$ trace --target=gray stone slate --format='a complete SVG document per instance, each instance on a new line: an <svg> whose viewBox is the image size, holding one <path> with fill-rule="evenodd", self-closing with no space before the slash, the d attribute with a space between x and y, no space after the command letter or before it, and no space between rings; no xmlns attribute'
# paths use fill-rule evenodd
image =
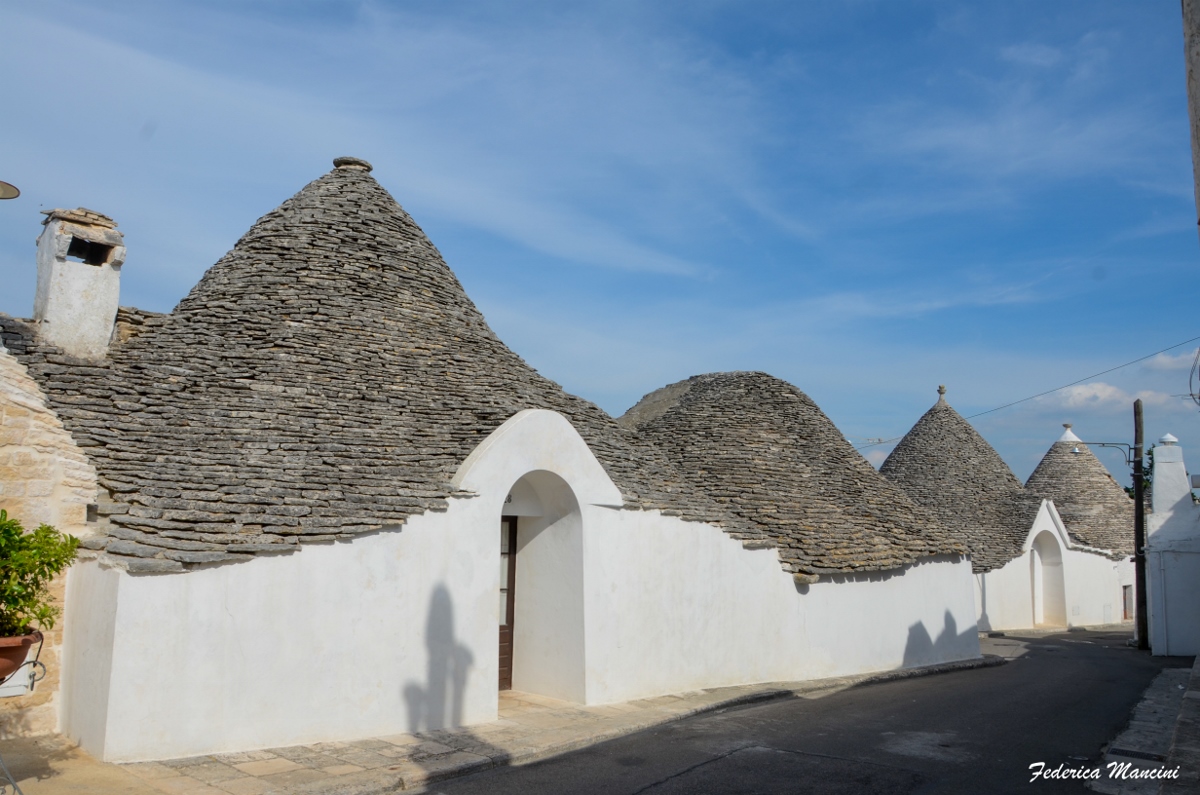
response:
<svg viewBox="0 0 1200 795"><path fill-rule="evenodd" d="M935 554L966 554L965 545L949 537L934 516L914 503L901 489L881 476L849 443L814 402L795 386L762 372L730 372L696 376L650 393L618 420L664 450L691 485L754 526L775 542L787 569L798 574L822 574L895 569Z"/></svg>
<svg viewBox="0 0 1200 795"><path fill-rule="evenodd" d="M916 502L936 515L942 526L969 549L974 572L985 572L1002 566L1022 554L1022 547L1041 505L1041 497L1026 490L993 448L940 396L938 401L916 424L894 449L879 469L882 475L899 486Z"/></svg>
<svg viewBox="0 0 1200 795"><path fill-rule="evenodd" d="M1083 442L1058 441L1054 443L1026 482L1026 488L1053 501L1072 539L1089 547L1110 551L1114 560L1134 553L1134 502Z"/></svg>
<svg viewBox="0 0 1200 795"><path fill-rule="evenodd" d="M404 523L411 515L447 509L453 472L486 436L523 408L561 411L581 434L621 491L627 509L656 509L688 520L713 523L741 540L764 542L761 531L690 484L659 449L590 404L538 374L497 338L438 252L415 222L362 166L344 165L321 177L258 221L167 316L122 309L107 360L78 360L38 341L34 324L0 315L0 341L27 369L98 472L102 525L128 531L108 542L108 554L127 557L139 571L170 571L217 560L280 550L279 542L322 543ZM177 541L221 545L222 552Z"/></svg>

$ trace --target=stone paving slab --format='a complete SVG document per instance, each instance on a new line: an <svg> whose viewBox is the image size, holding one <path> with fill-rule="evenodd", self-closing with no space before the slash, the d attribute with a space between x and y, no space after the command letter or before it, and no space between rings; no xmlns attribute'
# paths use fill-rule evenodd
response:
<svg viewBox="0 0 1200 795"><path fill-rule="evenodd" d="M512 691L501 694L500 717L494 722L453 730L439 730L345 742L331 742L155 762L113 765L100 763L55 736L42 751L70 760L71 774L63 778L59 765L43 765L45 778L17 776L26 795L65 795L69 793L160 795L374 795L421 788L430 783L499 766L526 764L709 711L784 697L819 698L857 685L1003 664L1007 659L991 654L980 659L884 673L785 683L771 683L710 689L617 704L587 707ZM71 788L70 781L94 782L85 788ZM4 743L3 752L8 760L12 744Z"/></svg>
<svg viewBox="0 0 1200 795"><path fill-rule="evenodd" d="M1160 790L1162 782L1156 779L1116 778L1110 777L1110 765L1128 765L1130 770L1156 770L1164 767L1169 753L1176 722L1191 673L1190 669L1164 669L1153 681L1132 713L1128 726L1110 743L1100 764L1104 777L1088 784L1090 789L1109 795L1156 795Z"/></svg>
<svg viewBox="0 0 1200 795"><path fill-rule="evenodd" d="M1181 701L1179 714L1176 720L1174 733L1166 762L1167 768L1180 768L1180 779L1162 782L1161 795L1193 795L1200 790L1200 656L1198 656L1191 671L1186 693Z"/></svg>

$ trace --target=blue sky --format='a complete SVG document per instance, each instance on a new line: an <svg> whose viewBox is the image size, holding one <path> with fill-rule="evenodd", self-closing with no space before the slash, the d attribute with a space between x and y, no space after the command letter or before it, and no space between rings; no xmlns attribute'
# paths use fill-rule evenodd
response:
<svg viewBox="0 0 1200 795"><path fill-rule="evenodd" d="M1 178L22 188L22 198L0 204L0 312L31 313L40 208L85 206L114 216L127 238L121 303L167 312L252 223L346 154L371 160L375 175L426 230L502 339L547 376L618 415L652 389L699 372L763 369L806 390L853 442L904 434L948 384L950 402L966 416L1035 394L1200 335L1195 309L1198 251L1178 2L704 2L109 2L9 4L0 9ZM1145 400L1149 440L1170 430L1200 457L1200 414L1186 399L1192 345L974 422L1023 479L1069 420L1085 440L1129 440L1133 395ZM1100 456L1124 480L1120 457ZM889 446L864 450L877 465Z"/></svg>

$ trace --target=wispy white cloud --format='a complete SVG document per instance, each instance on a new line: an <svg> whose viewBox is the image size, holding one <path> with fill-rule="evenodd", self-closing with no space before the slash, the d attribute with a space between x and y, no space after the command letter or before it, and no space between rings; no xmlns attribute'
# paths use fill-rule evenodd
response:
<svg viewBox="0 0 1200 795"><path fill-rule="evenodd" d="M1147 132L1143 115L1132 109L1095 110L1087 114L1072 113L1051 100L1040 100L1019 94L970 114L954 108L900 105L882 111L879 118L873 121L865 134L888 150L910 157L922 157L930 167L951 170L987 180L1031 177L1041 180L1127 171L1144 160L1143 149Z"/></svg>
<svg viewBox="0 0 1200 795"><path fill-rule="evenodd" d="M926 168L991 186L1002 184L1026 194L1036 186L1104 174L1142 181L1167 171L1157 154L1166 138L1147 102L1129 98L1120 103L1097 103L1094 95L1111 75L1111 48L1117 44L1112 33L1091 30L1072 43L1057 46L1036 42L1023 42L999 47L1000 60L1012 65L1008 74L991 71L982 65L960 70L956 80L944 80L941 94L914 92L882 105L858 127L862 140L882 155L918 159Z"/></svg>
<svg viewBox="0 0 1200 795"><path fill-rule="evenodd" d="M1000 51L1001 59L1019 64L1044 68L1055 66L1063 60L1063 54L1060 49L1037 43L1023 43L1003 47Z"/></svg>
<svg viewBox="0 0 1200 795"><path fill-rule="evenodd" d="M1178 354L1160 353L1140 365L1145 369L1155 371L1186 371L1190 370L1200 349L1193 349Z"/></svg>
<svg viewBox="0 0 1200 795"><path fill-rule="evenodd" d="M508 35L373 9L369 31L289 30L284 37L290 47L329 49L331 38L343 45L339 58L379 77L345 86L279 81L268 83L122 43L38 17L14 15L13 27L22 31L6 48L11 74L21 73L18 64L39 61L35 42L50 40L87 62L93 83L121 85L117 123L86 129L64 124L48 137L10 128L11 149L38 139L42 152L27 152L31 170L21 181L55 185L62 194L80 195L79 170L56 154L93 151L99 169L136 158L155 165L181 151L241 151L240 159L277 173L352 150L373 160L379 172L400 174L404 202L565 262L683 276L705 276L713 265L674 254L657 233L667 213L712 212L685 198L720 191L744 194L751 209L796 233L807 234L803 221L772 207L756 184L742 144L754 128L751 88L733 72L720 69L685 49L599 35L570 25L557 31L512 29ZM10 86L30 128L58 112L54 95L43 86L71 80L66 61ZM147 215L203 216L199 211L179 213L186 191L165 201L128 178L103 185L104 205L131 217L139 197ZM73 106L74 117L101 118L112 115L114 97L92 91ZM647 182L643 194L629 197L627 212L597 211L598 201L625 191L632 172ZM160 163L194 186L213 181L213 171L206 161ZM401 90L378 93L389 74ZM229 169L245 174L248 163L235 157ZM157 141L147 144L138 131L154 128ZM160 256L161 267L176 263Z"/></svg>
<svg viewBox="0 0 1200 795"><path fill-rule="evenodd" d="M1153 390L1139 390L1132 393L1121 388L1105 382L1091 382L1070 387L1036 399L1044 405L1061 407L1070 409L1128 407L1137 399L1141 399L1147 406L1175 406L1179 399L1165 393Z"/></svg>

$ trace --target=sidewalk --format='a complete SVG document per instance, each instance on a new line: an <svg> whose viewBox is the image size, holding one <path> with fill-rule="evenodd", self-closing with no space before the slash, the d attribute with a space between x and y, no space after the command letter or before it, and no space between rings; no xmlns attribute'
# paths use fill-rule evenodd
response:
<svg viewBox="0 0 1200 795"><path fill-rule="evenodd" d="M1100 766L1105 772L1104 778L1087 784L1089 789L1110 795L1193 795L1200 791L1200 655L1191 668L1166 669L1156 677L1132 712L1128 726L1106 747ZM1111 763L1127 766L1133 770L1179 770L1179 779L1114 779L1107 774Z"/></svg>
<svg viewBox="0 0 1200 795"><path fill-rule="evenodd" d="M1176 721L1171 746L1165 762L1167 768L1180 768L1180 779L1163 783L1162 795L1181 795L1200 791L1200 655L1193 666Z"/></svg>
<svg viewBox="0 0 1200 795"><path fill-rule="evenodd" d="M273 792L300 795L369 795L418 789L427 783L503 765L525 764L701 713L737 705L785 697L819 698L857 685L1004 664L1004 657L989 655L981 659L867 675L790 683L774 683L712 689L610 705L582 707L538 696L510 691L501 694L498 721L461 729L432 731L349 742L329 743L147 763L116 765L100 763L56 736L2 743L0 749L25 795L62 795L87 792L93 795L266 795Z"/></svg>
<svg viewBox="0 0 1200 795"><path fill-rule="evenodd" d="M1105 777L1088 784L1090 789L1108 795L1158 795L1163 781L1154 779L1131 779L1113 778L1108 775L1111 765L1126 765L1137 770L1157 770L1165 766L1191 670L1186 668L1175 668L1162 671L1147 689L1133 711L1128 725L1107 747L1099 765L1105 772Z"/></svg>

